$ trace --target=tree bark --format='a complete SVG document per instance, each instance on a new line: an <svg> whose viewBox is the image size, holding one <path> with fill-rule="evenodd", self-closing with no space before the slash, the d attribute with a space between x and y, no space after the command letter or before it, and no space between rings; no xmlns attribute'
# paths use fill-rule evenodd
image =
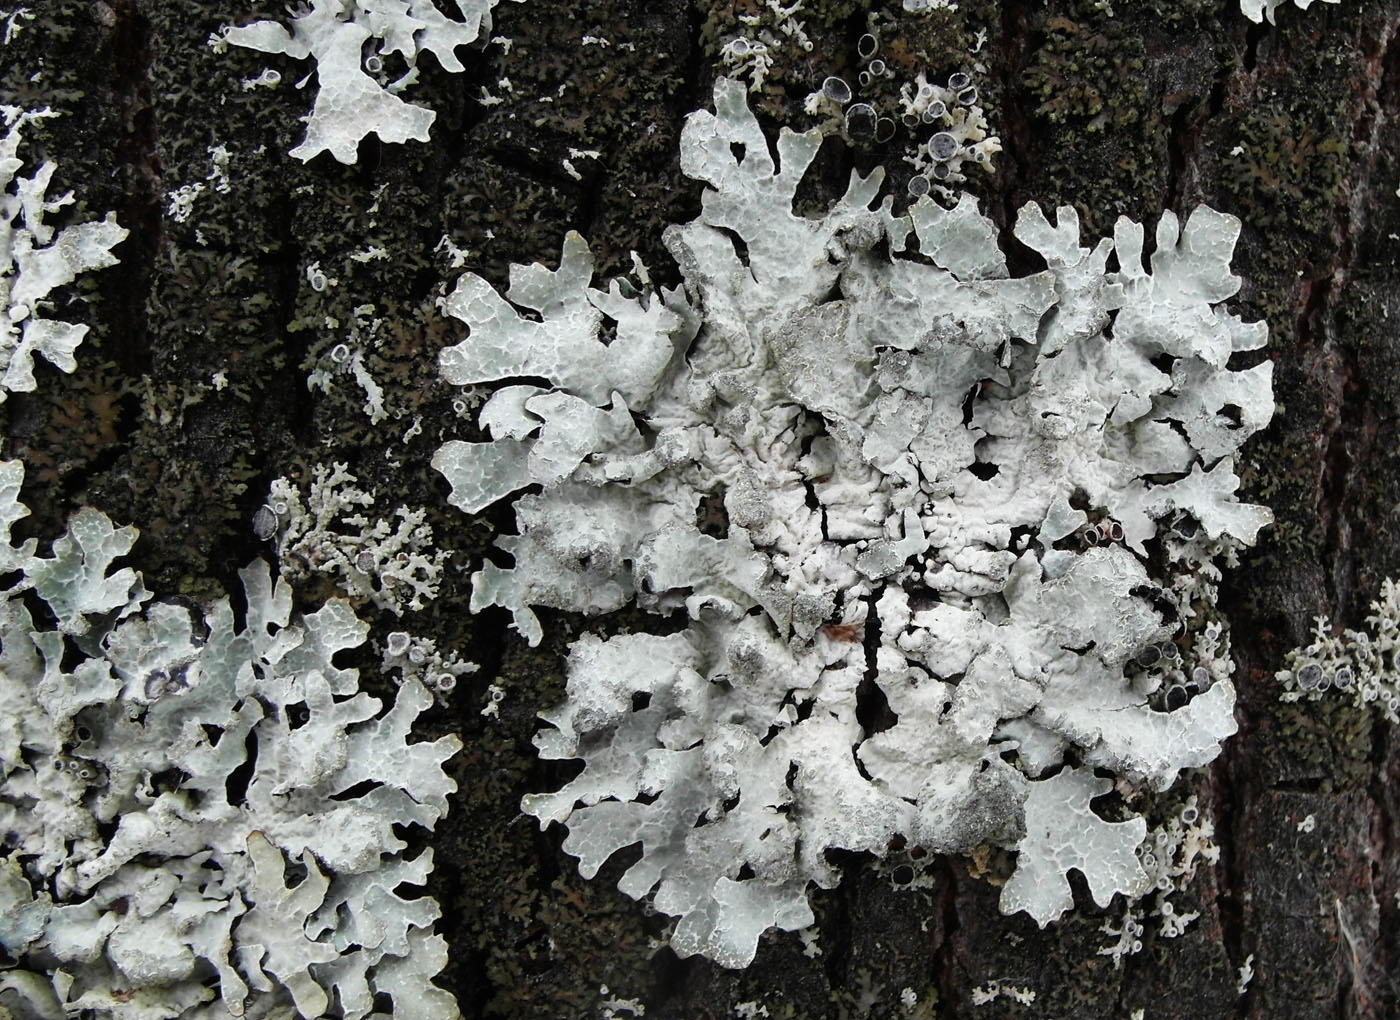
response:
<svg viewBox="0 0 1400 1020"><path fill-rule="evenodd" d="M633 1000L652 1018L808 1017L1367 1018L1399 1016L1400 740L1377 716L1340 702L1281 704L1275 673L1321 615L1358 627L1384 579L1400 572L1400 45L1400 4L1366 0L1279 9L1276 26L1250 24L1230 0L1011 0L913 16L888 0L807 0L810 53L781 39L766 86L752 95L768 126L808 127L801 100L828 75L858 75L857 37L872 29L895 76L875 101L887 103L914 73L972 72L1004 153L969 185L1001 228L1015 270L1036 266L1008 229L1023 202L1076 207L1087 239L1108 236L1120 214L1145 222L1206 203L1244 221L1232 269L1245 281L1230 310L1268 323L1278 413L1245 450L1243 499L1271 506L1278 521L1227 577L1223 602L1233 622L1239 729L1212 767L1193 777L1222 853L1174 902L1201 915L1175 940L1146 935L1144 949L1115 966L1099 926L1113 918L1077 887L1078 910L1048 928L997 912L997 859L938 860L916 879L852 855L839 889L815 892L817 945L774 931L749 969L735 972L655 948L665 921L614 890L619 864L584 882L552 831L519 813L521 794L556 787L562 773L534 757L535 713L562 698L562 655L585 621L553 612L539 649L503 632L504 618L468 615L469 571L512 518L507 507L468 519L451 508L429 458L442 441L472 434L436 371L437 353L464 333L434 302L455 277L442 238L466 251L466 267L503 288L509 263L556 262L565 231L579 229L592 244L602 278L626 269L635 250L661 284L679 279L660 240L665 226L695 216L701 186L681 175L676 151L684 115L708 105L719 45L765 9L757 0L530 0L497 8L493 42L455 76L426 61L411 98L438 111L430 144L362 142L357 165L291 159L315 87L293 88L311 64L208 43L220 26L286 18L281 0L35 0L1 49L0 102L62 113L29 128L22 153L58 162L51 196L72 188L74 221L114 211L128 230L119 267L82 278L64 315L92 326L72 376L42 368L39 389L0 404L7 455L27 463L25 535L55 536L71 509L89 504L142 531L133 561L157 595L199 598L236 587L236 569L267 551L249 525L273 478L308 479L313 465L343 462L389 506L421 506L454 559L441 595L412 625L483 667L429 726L464 735L451 814L431 839L451 963L441 979L470 1017L625 1017ZM305 379L358 320L379 319L367 362L394 416L373 424L353 383L313 394ZM903 134L881 146L828 141L801 196L816 208L842 189L850 169L887 163L896 196L908 181ZM974 1005L974 988L1031 989L1035 1000ZM177 189L204 184L183 222L171 210ZM279 88L244 87L267 66L281 71ZM507 692L496 717L482 715L493 683ZM304 586L296 596L309 609L334 592ZM226 185L214 174L216 146L227 148ZM333 281L319 292L309 284L313 262ZM378 639L400 624L383 614L373 620Z"/></svg>

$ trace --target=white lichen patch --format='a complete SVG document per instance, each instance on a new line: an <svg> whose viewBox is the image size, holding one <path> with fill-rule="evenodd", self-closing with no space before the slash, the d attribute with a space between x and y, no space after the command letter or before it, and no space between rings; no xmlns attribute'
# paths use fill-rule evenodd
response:
<svg viewBox="0 0 1400 1020"><path fill-rule="evenodd" d="M196 202L209 186L217 193L227 193L230 188L228 169L230 153L225 145L211 146L208 150L211 160L211 169L205 179L180 186L167 194L167 214L174 222L182 224L187 222L193 214Z"/></svg>
<svg viewBox="0 0 1400 1020"><path fill-rule="evenodd" d="M971 989L970 997L974 1006L982 1006L990 1004L1000 999L1006 999L1022 1006L1033 1004L1036 998L1035 990L1025 987L1017 986L1002 980L995 980L983 985Z"/></svg>
<svg viewBox="0 0 1400 1020"><path fill-rule="evenodd" d="M1400 723L1400 586L1390 578L1382 583L1380 595L1371 605L1371 613L1366 619L1369 630L1344 630L1336 634L1326 616L1315 618L1313 641L1305 647L1291 651L1286 658L1286 668L1277 673L1276 678L1285 687L1279 699L1285 702L1317 701L1325 697L1347 697L1361 707L1374 706L1390 723Z"/></svg>
<svg viewBox="0 0 1400 1020"><path fill-rule="evenodd" d="M1252 22L1259 23L1266 17L1271 25L1275 23L1275 10L1285 5L1286 0L1240 0L1240 9ZM1292 0L1295 6L1304 10L1310 7L1314 0ZM1326 3L1339 3L1341 0L1321 0Z"/></svg>
<svg viewBox="0 0 1400 1020"><path fill-rule="evenodd" d="M111 567L137 537L91 508L77 513L49 557L10 542L10 526L28 512L16 499L24 472L18 462L0 463L0 560L19 580L0 595L0 885L0 947L6 955L4 1015L42 1017L88 1016L102 1020L265 1016L449 1020L459 1015L453 997L430 983L445 963L445 942L430 930L440 911L434 900L405 891L424 884L433 864L431 849L408 858L396 828L435 826L455 786L442 765L462 745L454 735L423 743L408 739L413 722L433 701L422 685L407 680L390 708L360 690L357 672L334 664L335 654L361 645L368 629L343 601L332 600L314 613L293 614L290 588L258 561L240 573L244 591L241 621L226 597L199 612L175 602L152 602L136 571Z"/></svg>
<svg viewBox="0 0 1400 1020"><path fill-rule="evenodd" d="M382 653L381 665L387 675L396 676L400 683L415 679L444 703L449 699L460 678L478 672L477 664L464 661L454 653L440 651L433 639L410 634L404 631L394 631L387 635L381 649ZM488 709L482 711L482 715L493 715L504 693L498 686L492 684L487 697Z"/></svg>
<svg viewBox="0 0 1400 1020"><path fill-rule="evenodd" d="M455 53L458 47L479 42L490 35L493 9L500 0L454 0L460 20L444 14L431 0L311 0L293 11L290 27L275 21L260 21L244 27L226 27L210 41L217 46L234 45L316 62L317 94L304 140L290 152L304 162L325 151L342 163L355 163L359 141L373 133L386 142L426 141L436 112L400 98L400 94L418 81L418 61L428 52L447 71L460 72L465 69ZM380 43L365 57L366 45L372 38Z"/></svg>
<svg viewBox="0 0 1400 1020"><path fill-rule="evenodd" d="M0 32L0 44L7 45L24 30L28 27L28 23L33 21L36 16L30 8L21 6L12 10L0 10L0 23L3 23L3 32Z"/></svg>
<svg viewBox="0 0 1400 1020"><path fill-rule="evenodd" d="M74 224L57 231L45 218L75 201L71 192L52 199L46 193L58 165L47 159L28 178L18 174L24 163L18 154L23 126L31 121L58 115L50 110L25 111L13 106L0 106L0 115L8 131L0 140L0 403L12 392L32 392L36 387L34 356L42 356L58 369L71 374L76 368L75 352L90 327L46 318L55 301L54 291L74 281L79 274L118 264L110 250L128 235L111 212L101 221Z"/></svg>
<svg viewBox="0 0 1400 1020"><path fill-rule="evenodd" d="M802 13L805 0L794 0L786 4L778 0L763 0L754 13L738 15L744 31L724 39L719 48L719 59L729 77L748 80L750 91L761 91L773 65L774 55L789 41L809 53L814 44L805 32L805 23L797 16Z"/></svg>
<svg viewBox="0 0 1400 1020"><path fill-rule="evenodd" d="M990 844L1020 849L1002 909L1025 909L1043 925L1071 906L1067 869L1083 872L1097 901L1146 892L1142 818L1108 822L1091 805L1112 769L1123 788L1166 789L1183 770L1208 763L1235 728L1228 660L1217 622L1200 612L1218 577L1211 560L1253 540L1269 511L1237 502L1232 454L1271 414L1270 363L1236 371L1228 361L1265 343L1264 326L1245 324L1220 306L1240 285L1228 268L1239 222L1208 209L1161 218L1147 263L1142 226L1123 218L1111 238L1083 248L1071 208L1052 225L1034 204L1020 211L1015 235L1046 259L1047 270L1011 279L993 226L967 197L950 210L925 199L900 218L877 200L881 177L853 175L845 196L817 219L794 215L792 198L821 141L821 131L782 132L774 151L746 105L744 85L721 80L713 112L693 113L682 134L682 169L707 184L701 216L665 235L686 281L678 291L592 286L592 257L577 234L566 239L559 268L515 267L505 297L469 273L442 303L471 333L440 359L445 380L462 387L509 379L479 412L490 442L447 442L433 460L468 513L532 486L514 502L518 533L497 540L513 565L486 564L473 577L472 609L502 605L531 644L544 634L533 606L601 614L629 604L686 621L675 633L580 637L569 653L566 701L546 712L536 743L545 759L583 759L584 769L562 789L525 798L527 813L569 826L565 848L591 877L616 850L643 847L619 888L679 918L670 945L736 967L749 963L764 929L810 926L807 887L837 882L827 848L885 853L896 835L933 852L966 852Z"/></svg>
<svg viewBox="0 0 1400 1020"><path fill-rule="evenodd" d="M971 75L962 71L952 73L944 84L930 83L922 70L900 87L897 117L911 137L912 144L904 159L915 171L907 186L914 199L930 194L956 203L960 195L952 186L967 182L966 169L976 165L991 173L993 157L1002 150L999 137L993 134L979 100L979 91ZM804 112L818 119L822 134L838 134L851 143L870 142L885 144L896 134L896 120L865 100L842 77L825 78L821 87L806 96ZM881 57L872 57L856 79L864 90L877 79L892 78L895 74ZM870 47L879 47L874 35L866 35Z"/></svg>
<svg viewBox="0 0 1400 1020"><path fill-rule="evenodd" d="M1242 997L1246 992L1255 975L1254 962L1256 954L1250 953L1237 970L1236 994Z"/></svg>
<svg viewBox="0 0 1400 1020"><path fill-rule="evenodd" d="M1154 924L1157 935L1163 938L1178 938L1199 915L1198 911L1181 909L1170 897L1186 889L1202 864L1214 865L1219 860L1220 850L1213 842L1214 829L1212 821L1203 815L1193 795L1165 824L1149 832L1135 850L1145 876L1146 897L1128 903L1121 918L1104 922L1100 930L1112 940L1099 949L1099 954L1112 957L1117 968L1125 957L1142 951L1146 922L1150 919Z"/></svg>
<svg viewBox="0 0 1400 1020"><path fill-rule="evenodd" d="M319 574L331 577L351 597L370 600L376 607L400 616L406 610L418 610L437 596L441 575L450 553L437 548L425 509L400 506L387 518L372 514L377 499L371 491L358 487L357 480L342 463L315 466L304 499L301 487L285 477L272 481L267 502L255 518L254 527L261 537L275 539L281 577L294 582Z"/></svg>
<svg viewBox="0 0 1400 1020"><path fill-rule="evenodd" d="M352 383L363 395L362 411L374 426L392 416L399 419L403 412L401 408L390 409L386 404L384 389L366 363L367 352L372 353L383 343L381 333L385 320L377 315L374 304L364 303L351 309L351 320L343 325L338 319L327 316L324 321L325 329L334 334L344 328L345 339L322 349L306 379L307 389L330 394L341 384ZM339 278L327 275L321 268L319 262L313 262L306 268L305 275L311 290L319 292L339 286ZM364 259L357 258L365 252L355 252L348 257L353 260L365 261L377 257L372 254Z"/></svg>
<svg viewBox="0 0 1400 1020"><path fill-rule="evenodd" d="M908 128L921 125L930 130L907 160L919 175L910 182L913 192L923 188L947 197L955 195L948 186L966 182L964 164L969 162L990 170L992 157L1001 151L1000 138L991 133L984 111L978 101L978 91L970 76L964 72L955 72L944 85L928 82L921 70L913 82L900 86L901 119Z"/></svg>

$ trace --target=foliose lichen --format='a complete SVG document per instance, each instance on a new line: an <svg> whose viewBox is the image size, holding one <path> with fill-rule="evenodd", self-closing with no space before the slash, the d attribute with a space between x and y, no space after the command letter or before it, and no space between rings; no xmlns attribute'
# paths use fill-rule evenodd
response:
<svg viewBox="0 0 1400 1020"><path fill-rule="evenodd" d="M58 231L45 219L73 202L72 192L52 199L46 192L58 165L47 159L28 177L18 175L24 162L18 155L23 126L33 121L58 115L47 109L27 111L14 106L0 106L0 115L8 131L0 140L0 403L12 392L31 392L35 389L34 356L39 354L60 370L71 373L76 369L75 351L88 331L88 326L49 319L43 314L53 305L52 293L84 272L117 264L110 250L127 236L127 231L117 224L115 214L109 212L104 220L70 225Z"/></svg>
<svg viewBox="0 0 1400 1020"><path fill-rule="evenodd" d="M1336 634L1326 617L1316 617L1312 643L1288 653L1286 667L1275 675L1284 688L1279 699L1285 702L1318 701L1328 697L1348 698L1358 707L1372 707L1391 723L1400 723L1400 585L1391 578L1383 582L1379 597L1371 603L1371 613L1366 619L1369 630L1345 629Z"/></svg>
<svg viewBox="0 0 1400 1020"><path fill-rule="evenodd" d="M1275 24L1275 10L1284 5L1285 0L1240 0L1240 9L1252 22L1261 23L1266 16L1270 25ZM1310 7L1314 0L1293 0L1294 5L1301 9L1305 10ZM1327 3L1339 3L1341 0L1322 0Z"/></svg>
<svg viewBox="0 0 1400 1020"><path fill-rule="evenodd" d="M270 20L243 26L227 26L210 40L216 47L229 44L316 61L318 92L303 141L289 152L304 162L325 151L342 163L355 163L359 141L373 132L386 142L426 141L436 112L398 97L418 79L418 59L430 52L444 69L455 73L465 70L454 51L490 34L492 10L500 0L454 0L462 20L446 17L431 0L310 0L294 9L290 28ZM277 85L281 75L271 79L265 70L257 84ZM381 42L368 56L363 51L371 38Z"/></svg>
<svg viewBox="0 0 1400 1020"><path fill-rule="evenodd" d="M440 359L445 380L464 387L511 379L480 410L491 442L446 442L433 460L469 513L534 485L514 502L519 533L497 540L514 565L485 564L473 577L472 609L503 605L533 645L544 635L532 606L602 614L632 603L661 616L685 611L683 631L580 638L569 652L567 697L535 739L543 758L583 758L585 769L561 790L526 797L526 812L570 827L565 846L589 877L618 849L640 842L643 852L618 887L679 918L670 946L742 967L766 928L799 929L813 922L806 889L837 882L828 847L884 854L897 836L945 854L996 844L1020 851L1001 904L1047 924L1071 905L1066 869L1083 871L1097 900L1147 892L1149 877L1136 854L1146 823L1098 818L1090 803L1105 787L1090 767L1111 769L1125 785L1165 790L1183 770L1208 763L1235 728L1228 644L1212 609L1219 559L1254 541L1269 511L1237 502L1234 452L1272 416L1271 363L1231 367L1267 339L1221 306L1240 286L1228 266L1239 222L1201 207L1184 224L1164 212L1146 265L1143 227L1125 218L1093 249L1081 247L1074 210L1061 208L1054 226L1033 203L1021 210L1014 232L1049 268L1011 279L992 224L966 196L951 210L924 198L903 217L877 201L882 174L853 175L845 196L819 219L794 215L793 198L822 134L782 131L774 156L736 81L715 86L715 111L692 114L682 135L682 170L708 185L699 219L666 232L684 288L592 287L592 260L577 234L566 239L559 270L516 266L505 297L471 273L442 302L472 333Z"/></svg>
<svg viewBox="0 0 1400 1020"><path fill-rule="evenodd" d="M412 722L433 700L419 682L406 680L389 710L359 688L357 671L335 665L335 654L362 644L368 630L343 601L332 600L314 613L293 615L290 589L258 561L241 573L246 598L241 621L226 597L198 612L175 602L153 602L138 573L112 564L130 552L137 535L92 509L78 510L48 556L37 555L35 540L13 545L10 528L28 512L18 499L24 468L14 461L0 463L0 564L19 579L0 595L0 695L7 708L0 726L0 943L11 966L0 975L0 1011L47 1020L78 1015L126 1020L231 1016L383 1017L390 1001L393 1016L445 1020L459 1015L453 997L430 983L445 961L445 941L430 931L439 911L434 900L401 892L403 884L423 885L432 866L431 848L407 858L398 826L434 827L455 787L441 766L462 745L456 737L410 743Z"/></svg>
<svg viewBox="0 0 1400 1020"><path fill-rule="evenodd" d="M285 477L272 481L267 502L254 514L253 525L257 537L275 541L281 576L293 582L317 575L331 576L350 597L371 601L376 607L400 617L405 611L417 611L437 596L442 572L450 553L434 546L432 529L422 508L397 507L392 518L370 516L377 501L374 492L360 488L345 464L315 465L304 500L300 486Z"/></svg>

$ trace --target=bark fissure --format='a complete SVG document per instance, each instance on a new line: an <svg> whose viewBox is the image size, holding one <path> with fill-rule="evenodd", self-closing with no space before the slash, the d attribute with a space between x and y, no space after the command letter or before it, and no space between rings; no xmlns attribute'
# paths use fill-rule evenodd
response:
<svg viewBox="0 0 1400 1020"><path fill-rule="evenodd" d="M1369 228L1370 208L1376 201L1374 177L1382 150L1381 139L1390 117L1381 101L1391 50L1399 20L1387 20L1358 77L1352 143L1356 155L1333 230L1337 246L1335 260L1324 278L1302 281L1296 328L1300 344L1320 350L1319 363L1326 400L1324 426L1319 450L1321 470L1317 511L1324 535L1323 558L1330 613L1342 620L1351 617L1358 607L1350 512L1358 475L1368 460L1376 431L1372 423L1372 394L1352 348L1341 334L1337 320L1345 301L1359 241Z"/></svg>
<svg viewBox="0 0 1400 1020"><path fill-rule="evenodd" d="M997 172L999 207L997 221L1005 226L1015 222L1020 185L1027 175L1029 154L1032 148L1032 119L1024 105L1026 98L1021 79L1030 47L1030 38L1034 7L1024 0L1011 0L1001 5L1001 34L997 50L999 57L991 73L997 77L1001 101L999 135L1003 148Z"/></svg>

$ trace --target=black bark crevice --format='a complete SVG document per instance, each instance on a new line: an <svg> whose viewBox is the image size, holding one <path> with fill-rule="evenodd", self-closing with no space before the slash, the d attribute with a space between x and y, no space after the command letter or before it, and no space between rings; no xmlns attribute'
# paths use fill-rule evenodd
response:
<svg viewBox="0 0 1400 1020"><path fill-rule="evenodd" d="M930 969L942 1000L949 1003L957 1001L966 994L965 984L967 976L957 964L957 934L962 926L957 907L959 877L955 868L946 858L940 858L929 870L936 870L942 880L938 905L940 912L940 940L931 953Z"/></svg>
<svg viewBox="0 0 1400 1020"><path fill-rule="evenodd" d="M1238 734L1227 744L1212 774L1212 800L1215 806L1214 816L1217 827L1216 842L1220 849L1218 868L1219 883L1216 890L1215 908L1227 957L1233 966L1239 967L1249 954L1249 933L1246 927L1247 878L1239 849L1250 845L1245 824L1251 794L1245 787L1251 772L1246 753L1254 734ZM1237 1001L1233 1015L1242 1018L1247 1016L1246 995Z"/></svg>
<svg viewBox="0 0 1400 1020"><path fill-rule="evenodd" d="M1035 6L1023 0L1012 0L1001 5L1000 37L994 50L998 58L989 73L996 81L1001 99L999 136L1001 140L1003 160L999 166L997 196L999 206L996 219L1008 229L1015 222L1020 186L1028 175L1028 162L1032 148L1032 118L1024 105L1025 93L1021 80L1030 46L1031 26ZM1011 250L1005 237L1002 244L1003 250Z"/></svg>

